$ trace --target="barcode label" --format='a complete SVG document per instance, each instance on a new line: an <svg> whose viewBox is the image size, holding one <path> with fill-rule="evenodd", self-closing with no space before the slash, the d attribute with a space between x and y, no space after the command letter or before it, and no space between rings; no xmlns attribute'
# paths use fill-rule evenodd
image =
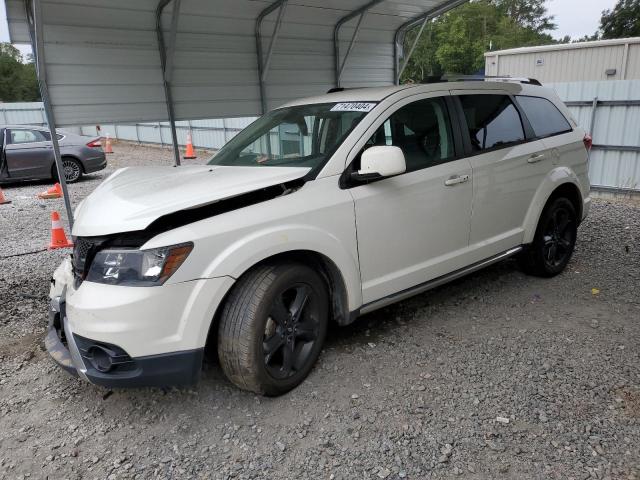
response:
<svg viewBox="0 0 640 480"><path fill-rule="evenodd" d="M376 105L375 103L365 103L355 102L353 103L339 103L334 106L330 111L338 111L359 112L368 112L372 110Z"/></svg>

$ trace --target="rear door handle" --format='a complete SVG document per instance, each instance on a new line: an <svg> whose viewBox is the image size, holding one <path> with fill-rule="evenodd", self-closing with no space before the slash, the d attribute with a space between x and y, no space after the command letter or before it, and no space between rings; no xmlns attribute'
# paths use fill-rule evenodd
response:
<svg viewBox="0 0 640 480"><path fill-rule="evenodd" d="M543 154L538 154L536 155L532 155L527 161L528 163L533 164L539 162L545 158L545 155Z"/></svg>
<svg viewBox="0 0 640 480"><path fill-rule="evenodd" d="M467 182L470 178L469 175L456 175L451 177L444 182L445 186L452 186L463 183Z"/></svg>

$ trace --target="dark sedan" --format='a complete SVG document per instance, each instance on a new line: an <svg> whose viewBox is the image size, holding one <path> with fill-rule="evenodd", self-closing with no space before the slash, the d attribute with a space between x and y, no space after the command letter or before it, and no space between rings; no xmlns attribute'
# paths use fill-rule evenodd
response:
<svg viewBox="0 0 640 480"><path fill-rule="evenodd" d="M0 182L9 182L13 181L57 178L50 132L44 128L28 126L0 126L0 141L2 141L0 155ZM66 181L70 183L76 182L85 174L91 173L104 169L107 164L106 158L102 148L100 138L83 136L65 132L59 130L57 135L61 153Z"/></svg>

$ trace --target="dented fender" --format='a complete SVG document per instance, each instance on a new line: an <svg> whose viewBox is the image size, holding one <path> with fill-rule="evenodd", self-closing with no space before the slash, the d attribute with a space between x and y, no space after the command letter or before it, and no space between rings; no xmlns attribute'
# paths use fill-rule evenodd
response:
<svg viewBox="0 0 640 480"><path fill-rule="evenodd" d="M340 273L347 293L349 309L354 312L362 303L353 200L348 191L339 190L327 200L325 183L337 184L337 177L329 177L309 182L293 193L195 222L158 234L141 247L145 249L193 241L194 249L185 262L167 282L169 284L203 278L229 277L238 278L255 265L272 256L290 252L310 251L321 255L332 262Z"/></svg>

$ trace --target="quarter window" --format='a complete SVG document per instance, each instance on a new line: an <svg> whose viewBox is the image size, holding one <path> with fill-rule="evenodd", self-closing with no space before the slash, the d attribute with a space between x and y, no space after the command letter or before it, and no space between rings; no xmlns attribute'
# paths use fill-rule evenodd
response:
<svg viewBox="0 0 640 480"><path fill-rule="evenodd" d="M497 148L524 141L525 137L520 115L508 96L488 94L486 95L461 95L460 99L465 116L472 147L475 152Z"/></svg>
<svg viewBox="0 0 640 480"><path fill-rule="evenodd" d="M444 100L440 98L432 98L414 102L401 108L390 116L378 129L365 145L365 149L372 146L397 146L404 152L408 172L425 168L439 164L451 159L455 156L449 116Z"/></svg>
<svg viewBox="0 0 640 480"><path fill-rule="evenodd" d="M522 108L534 131L536 137L541 138L568 132L572 130L572 126L554 104L545 98L524 96L517 96L516 99Z"/></svg>

